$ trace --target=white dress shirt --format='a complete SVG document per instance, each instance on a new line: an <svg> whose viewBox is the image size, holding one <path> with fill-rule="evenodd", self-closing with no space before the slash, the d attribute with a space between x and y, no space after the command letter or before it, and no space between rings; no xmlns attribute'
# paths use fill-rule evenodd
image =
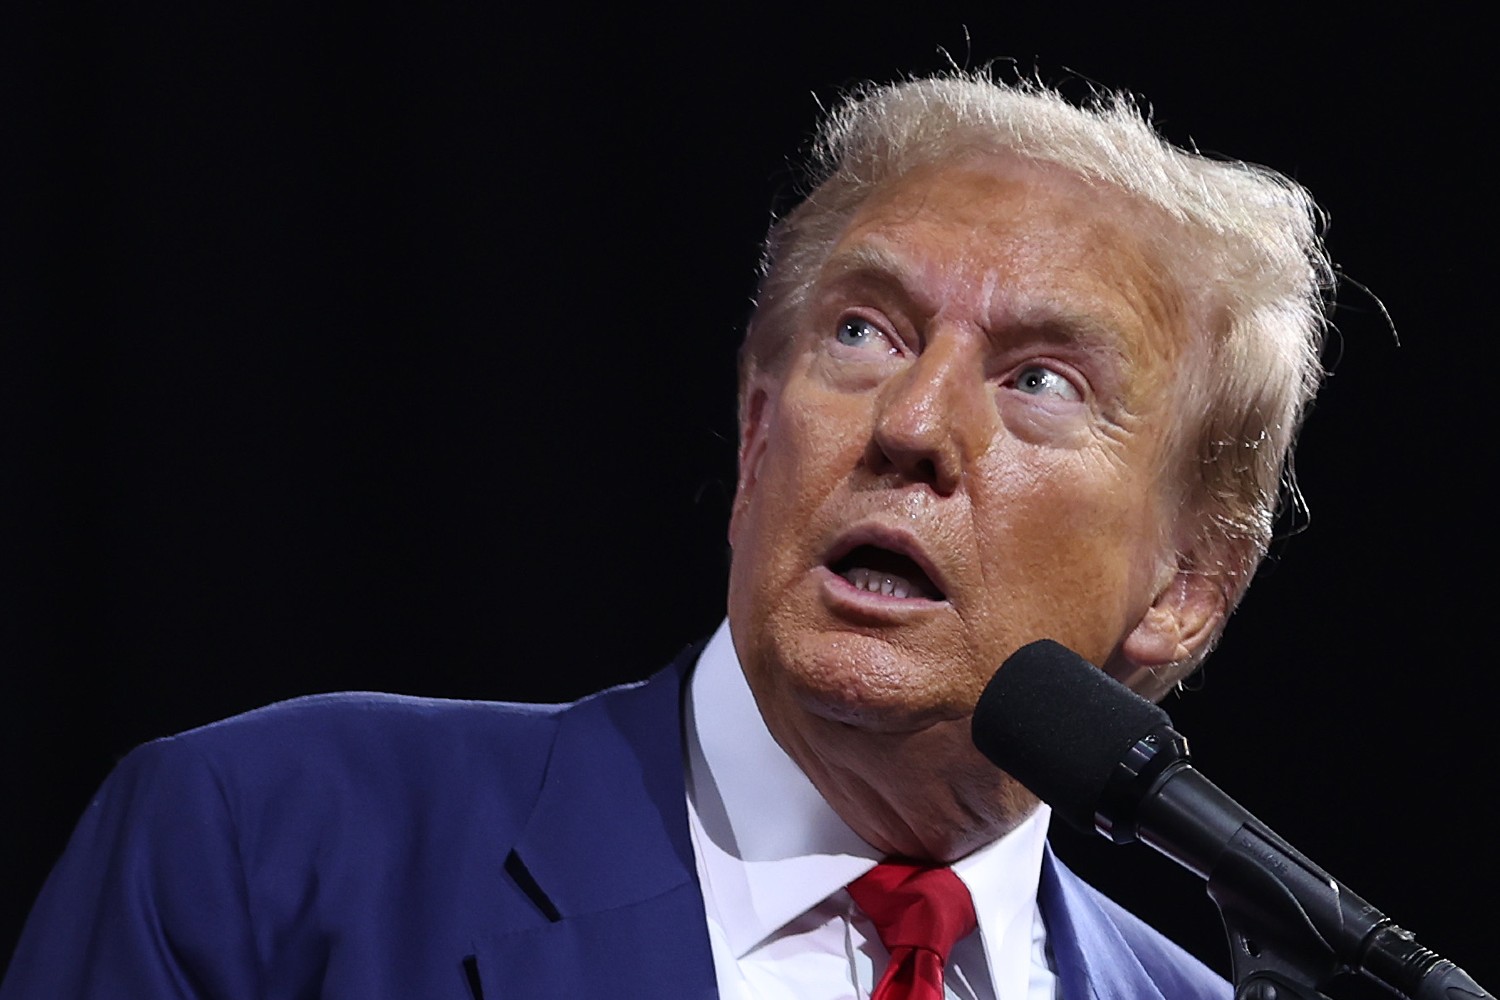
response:
<svg viewBox="0 0 1500 1000"><path fill-rule="evenodd" d="M882 856L849 828L775 742L763 722L739 665L726 622L715 632L690 679L686 710L688 810L718 983L724 1000L861 1000L868 997L889 959L873 926L843 888L880 861ZM945 972L946 996L955 1000L1055 1000L1058 994L1036 898L1049 812L1043 805L1014 831L951 865L975 901L979 929L956 944Z"/></svg>

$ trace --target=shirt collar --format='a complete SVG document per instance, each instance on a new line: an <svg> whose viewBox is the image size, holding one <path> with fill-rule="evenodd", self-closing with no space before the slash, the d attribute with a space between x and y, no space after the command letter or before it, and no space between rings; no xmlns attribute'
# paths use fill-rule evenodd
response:
<svg viewBox="0 0 1500 1000"><path fill-rule="evenodd" d="M836 814L766 728L737 658L726 622L714 633L690 679L687 706L688 794L690 811L702 834L697 838L706 901L713 907L736 960L743 957L763 940L873 867L882 857ZM1026 968L1049 810L1044 805L1012 832L951 866L972 892L989 969Z"/></svg>

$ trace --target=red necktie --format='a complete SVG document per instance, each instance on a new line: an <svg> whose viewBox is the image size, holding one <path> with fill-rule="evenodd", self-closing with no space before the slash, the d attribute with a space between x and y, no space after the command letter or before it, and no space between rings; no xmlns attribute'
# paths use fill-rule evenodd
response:
<svg viewBox="0 0 1500 1000"><path fill-rule="evenodd" d="M871 919L890 955L890 963L869 1000L943 1000L943 968L954 945L978 926L969 891L951 870L945 867L926 867L899 862L884 862L849 885L848 890L861 910Z"/></svg>

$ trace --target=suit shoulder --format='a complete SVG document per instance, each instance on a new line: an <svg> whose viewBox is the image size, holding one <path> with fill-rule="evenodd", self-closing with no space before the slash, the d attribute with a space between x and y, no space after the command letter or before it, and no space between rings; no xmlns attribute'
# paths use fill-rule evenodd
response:
<svg viewBox="0 0 1500 1000"><path fill-rule="evenodd" d="M140 746L118 765L88 807L36 906L0 996L89 996L84 983L108 981L112 996L176 995L184 981L200 985L204 995L239 996L273 970L282 983L343 983L339 995L372 995L369 985L438 968L432 960L458 962L478 928L501 927L536 918L536 904L507 873L505 859L530 823L546 777L556 764L566 718L590 725L579 744L598 728L607 738L615 702L607 696L568 706L468 702L354 693L308 697L283 702ZM583 773L597 777L597 756L613 752L607 740ZM399 995L438 995L430 988L414 988Z"/></svg>
<svg viewBox="0 0 1500 1000"><path fill-rule="evenodd" d="M1155 980L1166 998L1227 998L1233 993L1230 985L1195 956L1102 892L1085 883L1085 888L1114 923L1132 951Z"/></svg>
<svg viewBox="0 0 1500 1000"><path fill-rule="evenodd" d="M306 696L278 702L187 731L171 739L213 754L220 747L237 749L268 746L297 747L307 745L320 749L373 742L384 745L395 743L405 750L456 744L472 750L476 743L517 743L549 739L558 714L571 706L438 699L369 692L344 692Z"/></svg>
<svg viewBox="0 0 1500 1000"><path fill-rule="evenodd" d="M417 807L440 817L479 807L486 801L502 812L523 811L542 780L562 706L443 700L360 692L308 696L274 704L138 747L126 764L163 777L196 765L209 773L233 813L273 814L279 808L344 816L408 815Z"/></svg>

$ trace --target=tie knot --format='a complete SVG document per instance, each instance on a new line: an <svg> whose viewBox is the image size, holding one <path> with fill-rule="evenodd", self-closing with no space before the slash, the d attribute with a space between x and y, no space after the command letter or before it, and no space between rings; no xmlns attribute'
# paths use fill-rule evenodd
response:
<svg viewBox="0 0 1500 1000"><path fill-rule="evenodd" d="M870 918L887 950L894 954L898 948L915 948L934 952L944 964L956 942L974 930L978 923L968 889L948 867L926 867L900 862L883 862L848 886L848 891L862 911Z"/></svg>

